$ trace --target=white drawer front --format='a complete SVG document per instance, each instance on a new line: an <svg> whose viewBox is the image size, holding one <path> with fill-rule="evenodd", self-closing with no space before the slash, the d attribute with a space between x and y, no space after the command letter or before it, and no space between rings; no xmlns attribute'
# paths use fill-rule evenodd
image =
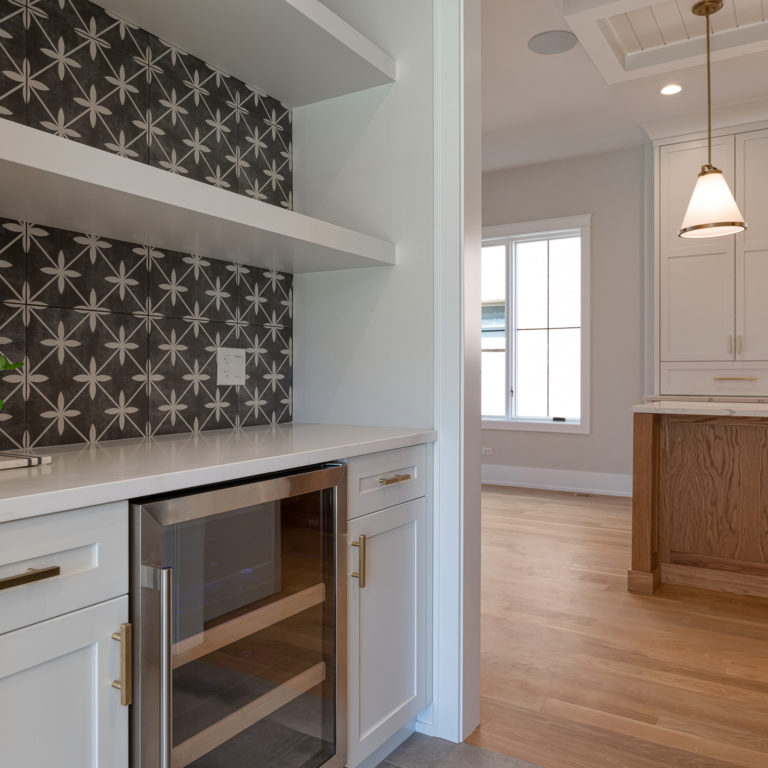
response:
<svg viewBox="0 0 768 768"><path fill-rule="evenodd" d="M742 363L734 362L719 366L711 363L661 363L660 395L756 396L768 396L768 365Z"/></svg>
<svg viewBox="0 0 768 768"><path fill-rule="evenodd" d="M348 463L348 519L353 519L369 513L405 502L426 495L427 449L425 445L411 447L382 452L350 459Z"/></svg>
<svg viewBox="0 0 768 768"><path fill-rule="evenodd" d="M0 524L0 634L57 616L125 594L128 590L128 502L115 503ZM40 580L9 587L6 579L57 566L61 573Z"/></svg>

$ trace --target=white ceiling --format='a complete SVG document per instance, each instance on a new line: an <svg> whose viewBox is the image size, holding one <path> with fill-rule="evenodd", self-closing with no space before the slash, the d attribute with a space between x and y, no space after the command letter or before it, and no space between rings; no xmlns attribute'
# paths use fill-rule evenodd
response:
<svg viewBox="0 0 768 768"><path fill-rule="evenodd" d="M484 169L488 171L601 152L643 143L648 137L641 127L677 118L677 125L705 126L706 87L702 36L696 37L696 21L703 31L704 19L685 18L686 38L671 39L673 16L664 12L677 3L642 0L483 0L483 137ZM743 45L743 39L726 37L736 32L755 35L768 10L768 0L757 0L761 14L758 20L755 0L727 0L720 23L721 40L730 43L718 50L717 33L713 37L713 99L716 120L731 111L730 106L744 102L762 104L768 97L768 52L762 44ZM642 6L652 6L660 31L655 45L628 46L608 56L595 51L608 20L617 25L616 16L631 13L638 26L647 21L650 11ZM591 52L592 58L582 43L562 55L540 56L528 51L527 42L532 35L550 29L568 29L570 25L563 14L563 3L569 20ZM625 55L655 54L658 58L640 63L625 79L610 83L606 81L623 75ZM739 4L750 7L752 15L735 30L730 22L733 15L738 20ZM660 96L659 89L669 82L679 82L685 90L676 96ZM677 60L668 50L658 53L658 48L681 46ZM691 57L691 47L702 51ZM719 29L716 15L712 29ZM689 4L681 0L682 9Z"/></svg>

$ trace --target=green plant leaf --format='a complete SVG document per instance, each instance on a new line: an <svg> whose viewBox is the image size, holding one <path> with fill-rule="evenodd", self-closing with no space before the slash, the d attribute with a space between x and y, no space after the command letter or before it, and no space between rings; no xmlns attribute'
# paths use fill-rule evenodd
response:
<svg viewBox="0 0 768 768"><path fill-rule="evenodd" d="M4 356L0 355L0 375L6 372L14 370L23 367L24 362L12 363Z"/></svg>

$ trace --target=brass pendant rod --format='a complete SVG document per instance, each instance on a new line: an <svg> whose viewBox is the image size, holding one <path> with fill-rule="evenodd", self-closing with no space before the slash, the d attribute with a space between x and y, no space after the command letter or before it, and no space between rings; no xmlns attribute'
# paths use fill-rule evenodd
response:
<svg viewBox="0 0 768 768"><path fill-rule="evenodd" d="M707 100L708 122L708 166L712 169L712 128L711 105L711 73L710 50L710 13L706 13L706 54L707 76Z"/></svg>

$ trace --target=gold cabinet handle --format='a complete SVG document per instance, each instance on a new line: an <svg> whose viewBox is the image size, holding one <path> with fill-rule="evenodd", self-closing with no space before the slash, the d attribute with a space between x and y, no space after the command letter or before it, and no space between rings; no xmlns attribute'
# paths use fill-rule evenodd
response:
<svg viewBox="0 0 768 768"><path fill-rule="evenodd" d="M60 575L60 566L51 566L46 568L34 569L30 568L24 573L0 579L0 591L54 577Z"/></svg>
<svg viewBox="0 0 768 768"><path fill-rule="evenodd" d="M122 623L119 632L112 634L112 638L120 643L120 679L112 681L112 687L120 690L121 698L121 705L126 707L132 705L132 625L129 623Z"/></svg>
<svg viewBox="0 0 768 768"><path fill-rule="evenodd" d="M393 485L399 483L407 481L412 479L412 475L409 473L405 474L396 474L392 476L379 478L379 484L385 486Z"/></svg>
<svg viewBox="0 0 768 768"><path fill-rule="evenodd" d="M738 335L737 338L737 354L742 354L742 335Z"/></svg>
<svg viewBox="0 0 768 768"><path fill-rule="evenodd" d="M728 353L731 354L733 353L733 336L732 334L728 336Z"/></svg>
<svg viewBox="0 0 768 768"><path fill-rule="evenodd" d="M351 573L351 576L359 580L359 586L362 590L366 585L366 535L360 535L357 542L352 542L352 546L358 548L359 552L359 562L358 571Z"/></svg>
<svg viewBox="0 0 768 768"><path fill-rule="evenodd" d="M713 377L713 381L758 381L757 377Z"/></svg>

